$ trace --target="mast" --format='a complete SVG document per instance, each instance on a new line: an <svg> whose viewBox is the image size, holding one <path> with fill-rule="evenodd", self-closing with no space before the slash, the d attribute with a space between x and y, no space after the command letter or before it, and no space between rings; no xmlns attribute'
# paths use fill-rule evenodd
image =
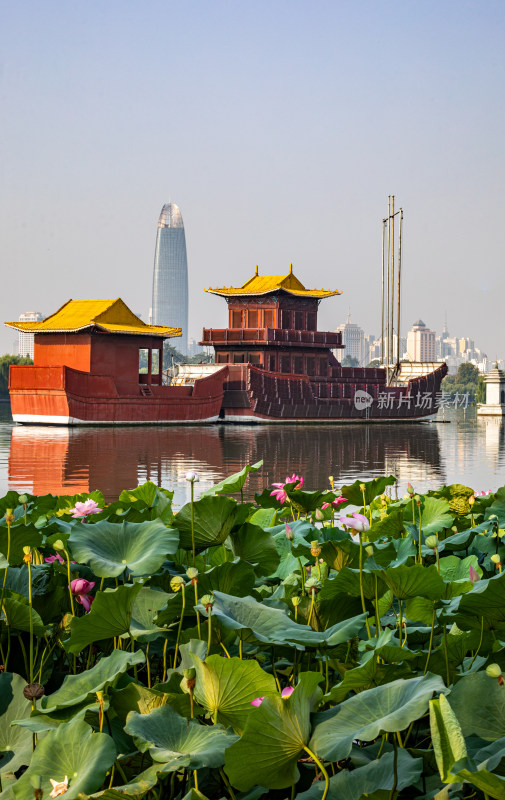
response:
<svg viewBox="0 0 505 800"><path fill-rule="evenodd" d="M390 316L391 294L390 278L391 276L390 268L391 254L391 196L388 196L388 220L387 253L387 292L386 315L386 338L387 345L386 368L386 381L389 386L390 343Z"/></svg>
<svg viewBox="0 0 505 800"><path fill-rule="evenodd" d="M386 233L385 235L387 219L383 219L382 224L382 280L381 303L381 332L380 355L380 363L382 367L384 364L384 309L385 273L385 241Z"/></svg>
<svg viewBox="0 0 505 800"><path fill-rule="evenodd" d="M403 214L403 209L400 209L399 237L398 260L397 291L397 355L396 362L397 372L399 372L400 362L400 322L401 300L401 267L402 245Z"/></svg>
<svg viewBox="0 0 505 800"><path fill-rule="evenodd" d="M401 270L403 223L403 209L401 208L395 211L395 196L391 194L388 198L388 218L383 220L382 251L382 290L381 313L381 365L386 366L386 382L388 386L399 369L400 359ZM398 263L395 276L395 254L396 242L395 219L399 215L398 252ZM394 345L395 314L395 300L396 302L396 324L397 338L396 349ZM385 230L387 224L387 266L385 262L386 243ZM385 322L385 336L384 333L384 313L386 317ZM395 277L396 279L396 298L395 295ZM386 289L386 300L384 300L384 293Z"/></svg>

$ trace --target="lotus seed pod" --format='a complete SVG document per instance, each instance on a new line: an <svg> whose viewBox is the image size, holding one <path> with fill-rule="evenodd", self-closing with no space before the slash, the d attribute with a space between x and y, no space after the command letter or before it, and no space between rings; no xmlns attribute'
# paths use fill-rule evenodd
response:
<svg viewBox="0 0 505 800"><path fill-rule="evenodd" d="M59 539L53 543L53 549L57 551L64 550L64 546L63 542Z"/></svg>
<svg viewBox="0 0 505 800"><path fill-rule="evenodd" d="M320 554L321 552L321 548L317 540L315 540L311 542L311 550L310 548L311 555L317 558Z"/></svg>
<svg viewBox="0 0 505 800"><path fill-rule="evenodd" d="M373 547L370 545L368 545L365 549L366 552L368 556L372 556L373 554Z"/></svg>
<svg viewBox="0 0 505 800"><path fill-rule="evenodd" d="M199 477L197 473L195 472L191 472L191 471L186 473L185 477L186 481L191 482L189 483L194 483L199 481Z"/></svg>
<svg viewBox="0 0 505 800"><path fill-rule="evenodd" d="M8 525L15 521L14 520L13 509L11 508L7 508L5 514L5 519Z"/></svg>
<svg viewBox="0 0 505 800"><path fill-rule="evenodd" d="M195 668L189 668L187 669L183 669L183 675L186 680L191 680L195 678L196 676L196 672Z"/></svg>
<svg viewBox="0 0 505 800"><path fill-rule="evenodd" d="M194 568L195 567L191 567L186 570L186 574L190 580L191 580L195 579L198 575L198 569Z"/></svg>
<svg viewBox="0 0 505 800"><path fill-rule="evenodd" d="M214 596L210 594L207 594L200 598L200 602L207 610L210 605L211 608L214 602Z"/></svg>
<svg viewBox="0 0 505 800"><path fill-rule="evenodd" d="M20 504L24 505L28 503L28 496L25 494L23 494L19 496L18 501Z"/></svg>
<svg viewBox="0 0 505 800"><path fill-rule="evenodd" d="M495 663L492 663L486 667L486 673L488 677L493 678L498 678L502 675L502 671L499 665Z"/></svg>
<svg viewBox="0 0 505 800"><path fill-rule="evenodd" d="M31 683L24 686L23 693L24 697L28 700L37 700L41 698L44 694L44 688L41 684L35 683Z"/></svg>
<svg viewBox="0 0 505 800"><path fill-rule="evenodd" d="M497 554L495 554L491 556L491 561L496 565L500 564L501 562L500 556Z"/></svg>
<svg viewBox="0 0 505 800"><path fill-rule="evenodd" d="M438 539L436 535L431 535L426 538L425 542L426 546L432 549L436 549L438 546Z"/></svg>
<svg viewBox="0 0 505 800"><path fill-rule="evenodd" d="M172 591L173 592L177 592L186 584L181 576L174 576L170 581L170 587Z"/></svg>
<svg viewBox="0 0 505 800"><path fill-rule="evenodd" d="M305 586L309 591L314 593L318 591L321 587L321 583L320 582L317 578L313 578L311 577L305 582Z"/></svg>
<svg viewBox="0 0 505 800"><path fill-rule="evenodd" d="M299 606L301 602L301 598L298 596L293 596L291 599L291 601L294 607L295 607Z"/></svg>

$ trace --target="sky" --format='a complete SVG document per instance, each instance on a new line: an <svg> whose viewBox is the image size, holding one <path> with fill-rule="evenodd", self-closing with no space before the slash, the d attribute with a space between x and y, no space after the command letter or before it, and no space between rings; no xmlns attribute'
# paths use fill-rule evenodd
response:
<svg viewBox="0 0 505 800"><path fill-rule="evenodd" d="M202 328L226 325L226 301L203 292L205 286L242 285L259 265L260 274L285 274L292 261L295 273L308 288L335 288L344 293L320 304L319 328L331 330L348 318L377 335L380 326L381 230L389 194L404 211L402 336L419 317L440 334L446 317L451 335L470 337L490 358L505 357L505 325L501 324L505 283L505 135L504 72L505 3L501 0L425 0L419 2L364 0L254 0L178 0L87 0L86 4L53 0L4 0L0 21L0 262L2 266L1 320L13 320L28 309L50 314L68 299L121 298L146 320L150 305L156 228L161 206L170 201L179 204L185 225L190 285L190 336L199 338ZM12 352L16 333L0 328L0 352Z"/></svg>

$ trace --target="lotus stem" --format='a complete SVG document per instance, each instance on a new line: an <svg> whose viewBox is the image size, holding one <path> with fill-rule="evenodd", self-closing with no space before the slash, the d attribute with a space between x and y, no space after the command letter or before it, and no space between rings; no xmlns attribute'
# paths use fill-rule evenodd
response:
<svg viewBox="0 0 505 800"><path fill-rule="evenodd" d="M75 609L73 596L71 588L71 578L70 561L70 557L68 552L66 548L64 548L65 557L66 557L67 566L68 588L70 599L71 610L72 616L75 616Z"/></svg>
<svg viewBox="0 0 505 800"><path fill-rule="evenodd" d="M450 687L450 678L449 661L448 657L447 638L447 626L444 622L443 636L446 670L446 675L447 681L446 683L447 687Z"/></svg>
<svg viewBox="0 0 505 800"><path fill-rule="evenodd" d="M167 670L167 656L168 638L166 638L164 643L163 650L163 671L162 682L166 682Z"/></svg>
<svg viewBox="0 0 505 800"><path fill-rule="evenodd" d="M29 661L30 665L29 676L29 683L33 683L33 623L32 592L31 569L31 561L29 559L27 563L28 569L28 590L29 612L29 634L30 638L29 647ZM31 560L31 552L30 555L29 553Z"/></svg>
<svg viewBox="0 0 505 800"><path fill-rule="evenodd" d="M299 564L301 576L302 590L302 596L305 596L305 582L304 567L302 564L301 559L299 556L297 559Z"/></svg>
<svg viewBox="0 0 505 800"><path fill-rule="evenodd" d="M375 599L376 629L380 634L381 628L379 608L378 593L378 579L375 573Z"/></svg>
<svg viewBox="0 0 505 800"><path fill-rule="evenodd" d="M7 551L6 555L7 565L4 572L2 590L0 604L0 616L4 609L4 598L6 585L9 566L11 543L11 514L7 513L6 515L7 533ZM8 650L10 647L10 627L7 622L7 614L5 614L7 630L9 639L8 644ZM1 652L5 670L7 669L6 660L3 655L3 648Z"/></svg>
<svg viewBox="0 0 505 800"><path fill-rule="evenodd" d="M315 753L314 753L306 746L302 747L314 761L319 768L325 779L325 788L322 795L321 800L326 800L329 790L329 777L327 772L324 766Z"/></svg>
<svg viewBox="0 0 505 800"><path fill-rule="evenodd" d="M394 779L393 786L389 796L389 800L393 800L397 792L398 778L398 751L396 739L397 738L393 737L394 757L393 763Z"/></svg>
<svg viewBox="0 0 505 800"><path fill-rule="evenodd" d="M207 657L210 653L211 645L211 639L212 631L211 622L212 610L210 604L207 610L208 612L208 636L207 653Z"/></svg>
<svg viewBox="0 0 505 800"><path fill-rule="evenodd" d="M239 656L240 660L243 660L243 644L242 635L240 631L239 636Z"/></svg>
<svg viewBox="0 0 505 800"><path fill-rule="evenodd" d="M469 666L468 672L470 670L473 664L476 659L481 647L483 639L484 623L483 617L481 617L481 629L480 638L477 650L476 651Z"/></svg>
<svg viewBox="0 0 505 800"><path fill-rule="evenodd" d="M365 602L363 582L363 542L362 533L363 532L359 531L359 561L360 583L360 591L361 601L363 613L367 614ZM368 620L366 617L365 621L368 637L369 639L372 638Z"/></svg>
<svg viewBox="0 0 505 800"><path fill-rule="evenodd" d="M198 638L201 639L201 633L200 616L198 610L196 610L196 615L198 635ZM195 607L198 603L197 579L193 579L194 592L195 600Z"/></svg>
<svg viewBox="0 0 505 800"><path fill-rule="evenodd" d="M196 559L195 548L194 522L194 484L192 481L190 485L191 487L191 525L192 547L192 564L194 568L195 566Z"/></svg>
<svg viewBox="0 0 505 800"><path fill-rule="evenodd" d="M430 659L432 650L434 632L434 628L436 616L435 602L433 605L433 611L431 629L430 633L429 646L428 654L424 670L423 675L425 675L428 669Z"/></svg>
<svg viewBox="0 0 505 800"><path fill-rule="evenodd" d="M220 767L219 770L220 774L228 792L230 796L231 800L236 800L236 797L230 784L226 776L222 767Z"/></svg>
<svg viewBox="0 0 505 800"><path fill-rule="evenodd" d="M149 648L150 644L148 641L146 648L146 664L147 680L148 688L151 688L151 673L149 655Z"/></svg>
<svg viewBox="0 0 505 800"><path fill-rule="evenodd" d="M182 599L182 606L181 615L178 628L174 657L173 666L174 670L176 668L179 643L182 627L184 615L185 607L185 587L183 583L181 583Z"/></svg>

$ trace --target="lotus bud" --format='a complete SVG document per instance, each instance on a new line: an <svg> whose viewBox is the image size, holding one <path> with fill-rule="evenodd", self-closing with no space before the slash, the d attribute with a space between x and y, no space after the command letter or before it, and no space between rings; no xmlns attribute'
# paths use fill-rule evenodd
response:
<svg viewBox="0 0 505 800"><path fill-rule="evenodd" d="M31 547L27 546L24 546L23 549L24 556L23 557L23 561L26 563L32 563L32 556Z"/></svg>
<svg viewBox="0 0 505 800"><path fill-rule="evenodd" d="M363 483L361 483L360 486L360 490L361 492L365 492L366 490L366 485Z"/></svg>
<svg viewBox="0 0 505 800"><path fill-rule="evenodd" d="M196 675L196 671L195 668L189 668L187 669L183 669L183 675L186 680L190 680L195 679Z"/></svg>
<svg viewBox="0 0 505 800"><path fill-rule="evenodd" d="M434 550L436 550L438 546L438 537L435 535L431 535L426 538L425 542L426 546Z"/></svg>
<svg viewBox="0 0 505 800"><path fill-rule="evenodd" d="M200 598L200 602L205 608L208 613L209 609L212 609L214 602L214 596L210 594L207 594Z"/></svg>
<svg viewBox="0 0 505 800"><path fill-rule="evenodd" d="M305 587L309 592L313 594L317 593L321 589L321 585L320 581L316 578L310 577L305 583Z"/></svg>
<svg viewBox="0 0 505 800"><path fill-rule="evenodd" d="M198 573L198 569L194 568L195 567L191 567L186 570L186 574L191 581L193 585L197 580Z"/></svg>
<svg viewBox="0 0 505 800"><path fill-rule="evenodd" d="M368 545L365 549L368 556L372 556L373 554L373 547L370 545Z"/></svg>
<svg viewBox="0 0 505 800"><path fill-rule="evenodd" d="M321 521L324 519L324 515L321 510L322 509L317 508L315 511L315 518L317 521Z"/></svg>
<svg viewBox="0 0 505 800"><path fill-rule="evenodd" d="M53 543L53 549L57 551L62 551L65 549L64 546L63 542L59 539Z"/></svg>
<svg viewBox="0 0 505 800"><path fill-rule="evenodd" d="M332 490L334 489L334 477L330 475L328 479Z"/></svg>
<svg viewBox="0 0 505 800"><path fill-rule="evenodd" d="M186 481L190 482L191 483L199 482L199 477L197 473L195 472L191 472L191 471L186 473L185 477Z"/></svg>
<svg viewBox="0 0 505 800"><path fill-rule="evenodd" d="M24 686L23 693L24 697L28 700L37 700L41 698L44 694L44 687L37 683L31 683Z"/></svg>
<svg viewBox="0 0 505 800"><path fill-rule="evenodd" d="M5 514L5 519L8 525L13 523L14 521L13 509L11 508L7 508Z"/></svg>
<svg viewBox="0 0 505 800"><path fill-rule="evenodd" d="M421 500L419 496L420 495L415 495L414 498L415 502L418 508L419 507L421 506Z"/></svg>
<svg viewBox="0 0 505 800"><path fill-rule="evenodd" d="M298 596L293 596L291 599L292 604L295 608L299 606L301 602L301 598Z"/></svg>
<svg viewBox="0 0 505 800"><path fill-rule="evenodd" d="M285 534L286 532L286 538L289 540L293 540L294 538L294 534L292 528L286 522L286 529Z"/></svg>
<svg viewBox="0 0 505 800"><path fill-rule="evenodd" d="M471 496L470 496L468 500L468 504L471 506L473 506L475 502L475 496L473 495Z"/></svg>
<svg viewBox="0 0 505 800"><path fill-rule="evenodd" d="M502 675L502 671L499 665L495 663L491 663L486 668L486 675L491 678L498 678Z"/></svg>
<svg viewBox="0 0 505 800"><path fill-rule="evenodd" d="M28 496L25 494L23 494L19 496L18 501L21 505L26 505L28 502Z"/></svg>
<svg viewBox="0 0 505 800"><path fill-rule="evenodd" d="M491 560L495 565L497 569L500 569L501 565L501 559L499 555L497 554L495 554L491 556Z"/></svg>
<svg viewBox="0 0 505 800"><path fill-rule="evenodd" d="M172 591L173 592L177 592L182 588L185 586L185 582L183 578L182 577L178 575L173 577L170 581L170 587Z"/></svg>
<svg viewBox="0 0 505 800"><path fill-rule="evenodd" d="M313 540L312 542L311 540L311 547L310 551L312 555L313 556L317 558L320 554L321 552L321 548L317 540Z"/></svg>
<svg viewBox="0 0 505 800"><path fill-rule="evenodd" d="M124 513L124 509L121 507L120 507L116 509L115 514L118 516L122 515Z"/></svg>

